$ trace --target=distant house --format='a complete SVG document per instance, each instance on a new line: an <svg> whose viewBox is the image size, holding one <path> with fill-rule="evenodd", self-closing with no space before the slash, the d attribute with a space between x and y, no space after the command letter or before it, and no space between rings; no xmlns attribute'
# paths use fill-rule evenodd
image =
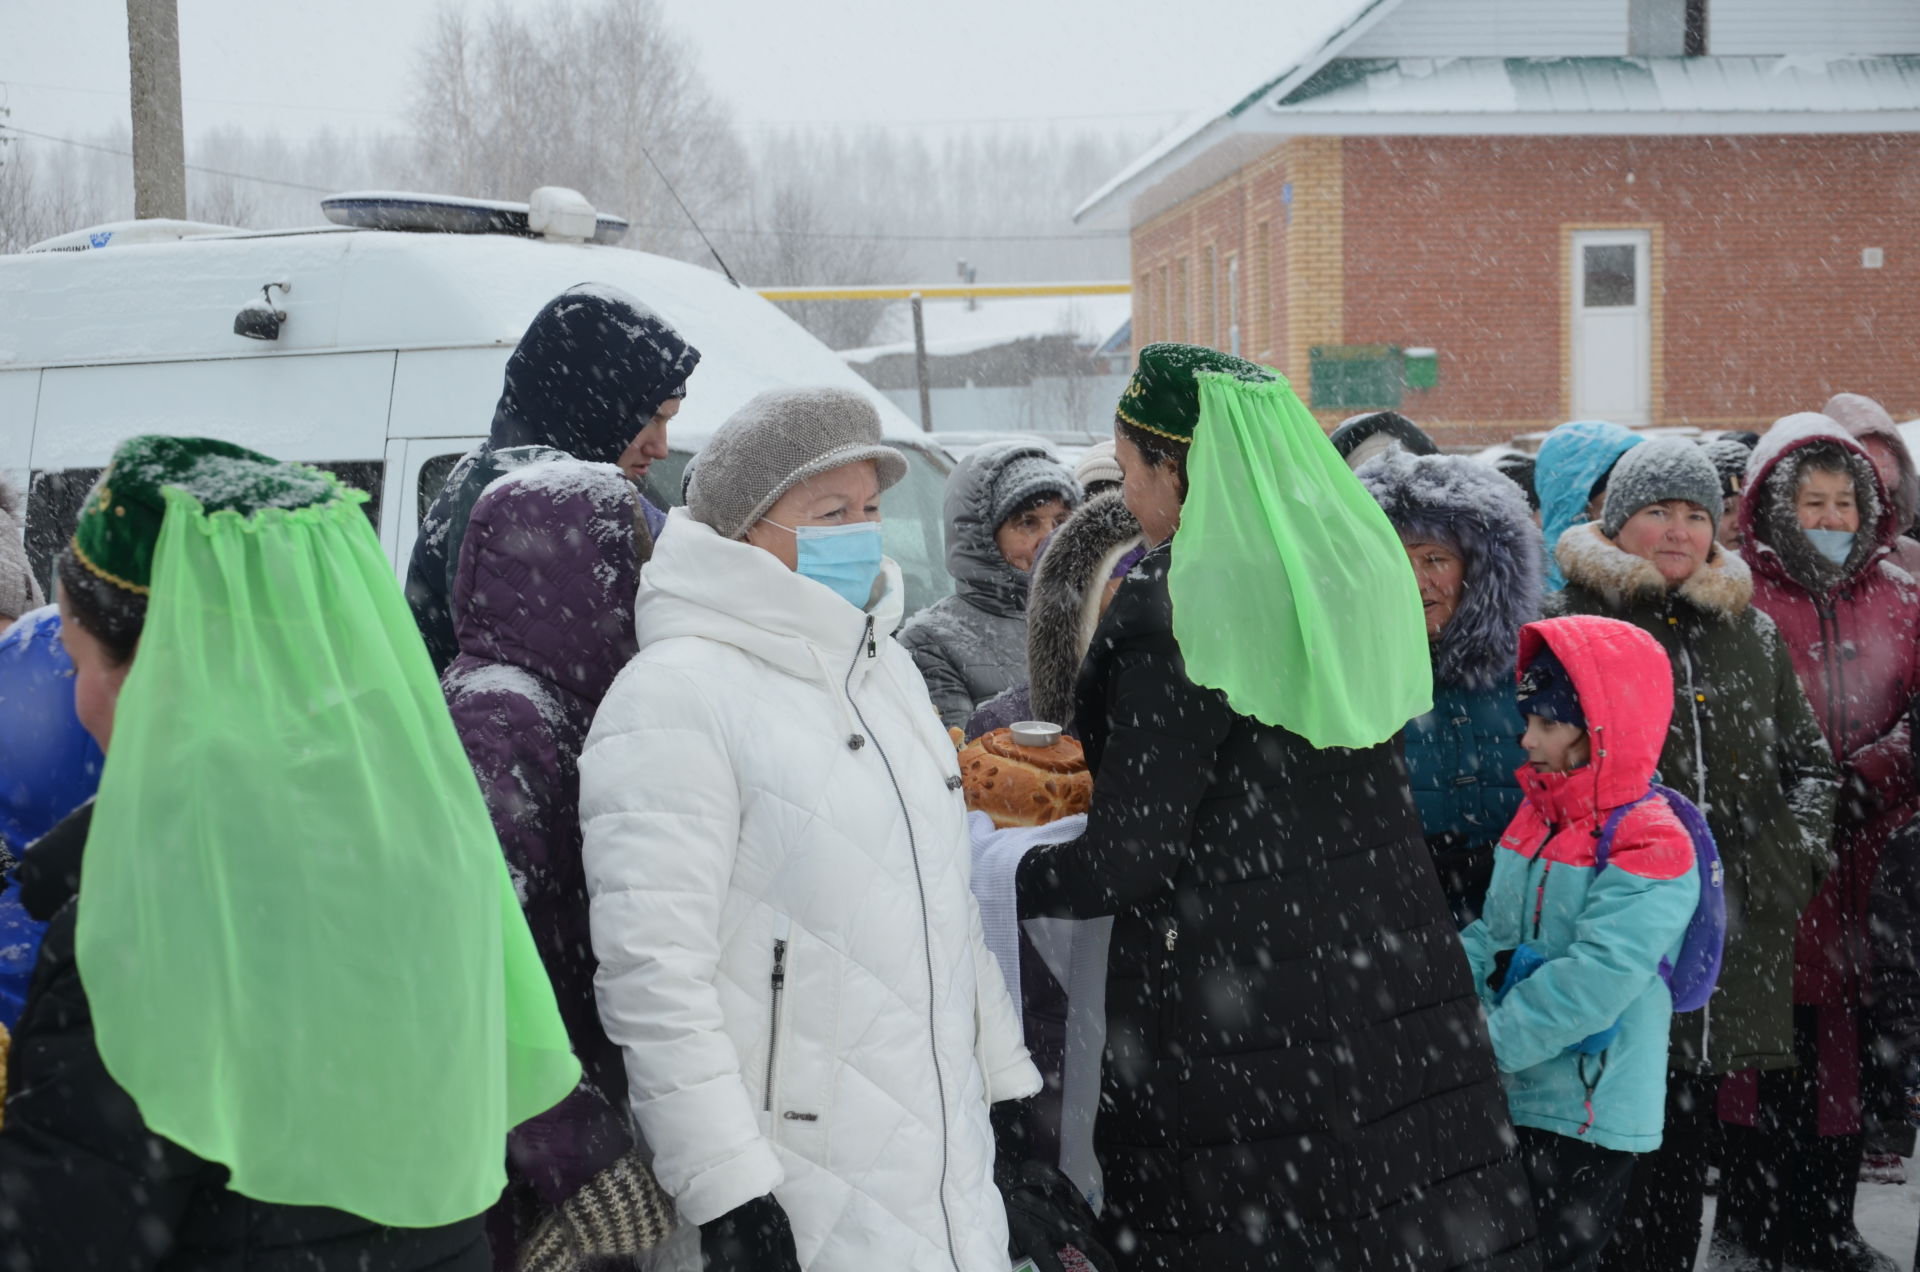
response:
<svg viewBox="0 0 1920 1272"><path fill-rule="evenodd" d="M1152 148L1084 203L1077 221L1131 227L1134 347L1164 338L1216 345L1283 368L1327 421L1369 406L1395 405L1454 445L1492 441L1573 418L1600 417L1631 425L1753 426L1845 390L1874 394L1901 418L1920 413L1920 3L1889 0L1354 0L1327 39Z"/></svg>
<svg viewBox="0 0 1920 1272"><path fill-rule="evenodd" d="M925 301L923 316L933 419L938 430L1071 432L1106 431L1128 366L1128 349L1122 340L1115 357L1114 345L1129 322L1131 303L1127 294L983 299L970 306L965 300ZM875 330L883 343L839 353L853 369L899 404L910 417L919 417L918 376L909 305L903 302L890 307Z"/></svg>

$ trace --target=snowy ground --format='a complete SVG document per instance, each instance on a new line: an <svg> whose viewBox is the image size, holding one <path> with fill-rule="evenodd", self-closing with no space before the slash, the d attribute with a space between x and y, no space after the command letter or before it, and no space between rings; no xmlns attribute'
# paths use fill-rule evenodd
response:
<svg viewBox="0 0 1920 1272"><path fill-rule="evenodd" d="M1907 1161L1909 1182L1904 1185L1861 1184L1857 1196L1856 1219L1859 1230L1872 1245L1893 1258L1902 1272L1915 1272L1916 1237L1920 1230L1920 1157ZM1712 1229L1715 1201L1708 1197L1704 1227L1709 1235Z"/></svg>

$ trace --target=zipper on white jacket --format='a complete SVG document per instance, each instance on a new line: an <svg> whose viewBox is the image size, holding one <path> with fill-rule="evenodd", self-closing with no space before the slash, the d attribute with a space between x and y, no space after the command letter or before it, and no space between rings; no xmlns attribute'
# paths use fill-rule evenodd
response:
<svg viewBox="0 0 1920 1272"><path fill-rule="evenodd" d="M771 978L769 1041L764 1089L763 1110L771 1113L778 1052L779 1030L784 993L790 920L789 916L781 915L775 919Z"/></svg>
<svg viewBox="0 0 1920 1272"><path fill-rule="evenodd" d="M955 1272L961 1272L946 1190L950 1169L950 1150L947 1106L937 1038L935 978L924 877L912 817L891 761L852 694L852 679L862 653L858 648L843 680L845 699L863 730L872 741L893 789L907 833L920 910L927 989L927 1020L928 1040L940 1111L940 1170L938 1197L949 1258ZM878 656L873 619L869 614L862 641L868 659Z"/></svg>

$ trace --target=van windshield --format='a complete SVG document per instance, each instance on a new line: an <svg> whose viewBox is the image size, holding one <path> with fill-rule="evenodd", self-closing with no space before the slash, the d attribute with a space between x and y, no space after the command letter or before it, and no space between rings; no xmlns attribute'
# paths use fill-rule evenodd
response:
<svg viewBox="0 0 1920 1272"><path fill-rule="evenodd" d="M943 501L949 466L944 458L914 445L898 447L907 462L907 476L883 496L883 541L886 553L898 563L905 578L907 612L910 616L952 592L954 584L945 567ZM654 462L644 486L648 498L661 508L681 505L682 482L693 452L672 449L666 457Z"/></svg>

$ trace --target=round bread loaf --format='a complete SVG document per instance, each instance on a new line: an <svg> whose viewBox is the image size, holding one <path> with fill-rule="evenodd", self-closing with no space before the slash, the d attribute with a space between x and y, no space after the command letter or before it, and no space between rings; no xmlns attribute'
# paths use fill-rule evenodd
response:
<svg viewBox="0 0 1920 1272"><path fill-rule="evenodd" d="M967 808L987 813L999 828L1034 827L1089 810L1093 785L1080 742L1064 736L1047 748L1028 747L1013 741L1010 729L1001 728L983 735L961 750L959 757Z"/></svg>

